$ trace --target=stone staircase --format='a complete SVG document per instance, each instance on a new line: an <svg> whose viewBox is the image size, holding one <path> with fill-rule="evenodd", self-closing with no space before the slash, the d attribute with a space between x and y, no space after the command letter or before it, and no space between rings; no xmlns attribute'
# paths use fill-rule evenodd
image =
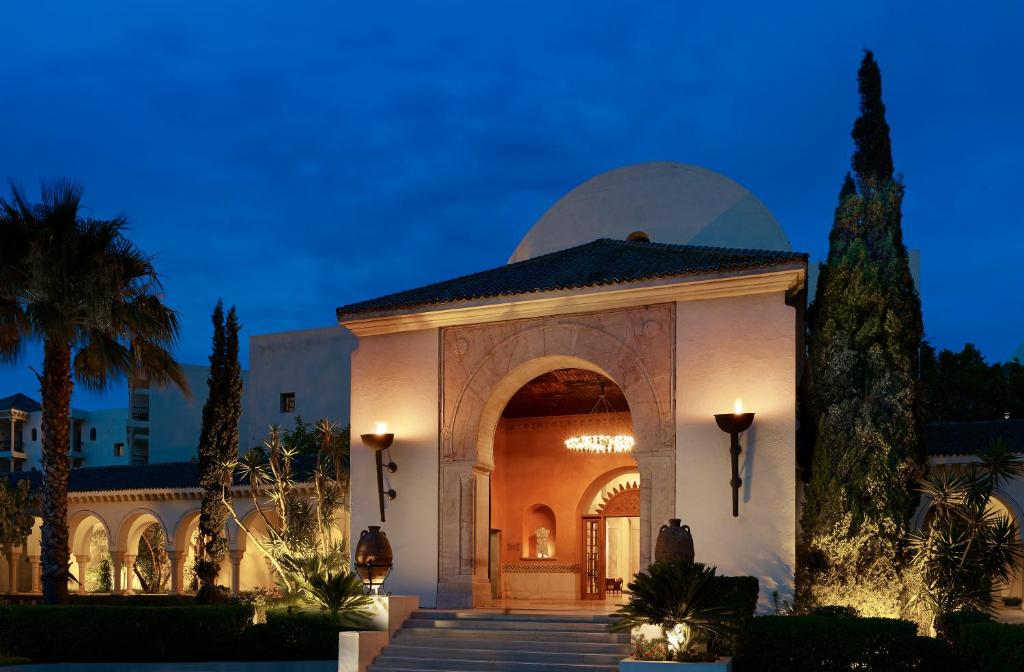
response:
<svg viewBox="0 0 1024 672"><path fill-rule="evenodd" d="M553 612L506 612L431 610L419 610L413 613L370 667L370 672L426 671L438 672L500 671L517 672L615 672L618 668L618 662L629 655L629 633L609 633L607 628L612 619L605 615L572 614Z"/></svg>

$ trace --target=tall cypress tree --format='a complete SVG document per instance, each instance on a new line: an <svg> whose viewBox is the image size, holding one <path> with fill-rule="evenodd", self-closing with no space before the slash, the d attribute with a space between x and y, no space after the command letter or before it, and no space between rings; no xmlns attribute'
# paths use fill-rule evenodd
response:
<svg viewBox="0 0 1024 672"><path fill-rule="evenodd" d="M813 447L802 522L806 554L798 579L799 596L812 602L849 603L868 613L891 615L899 612L903 537L917 501L915 482L923 471L921 391L915 368L923 334L920 302L912 279L901 229L902 183L894 174L889 131L881 96L881 76L871 51L867 51L858 73L862 110L852 132L856 147L852 162L856 185L847 174L835 214L828 257L819 276L815 300L808 310L808 357L802 393L805 433Z"/></svg>
<svg viewBox="0 0 1024 672"><path fill-rule="evenodd" d="M200 585L197 597L202 602L212 602L218 599L216 580L221 564L228 552L228 542L224 531L228 513L224 500L229 499L233 473L229 464L237 455L239 444L238 425L241 413L242 386L238 339L239 326L234 306L229 311L225 320L222 301L218 301L212 315L213 340L208 381L209 394L204 405L198 455L200 484L204 491L199 520L200 552L195 569Z"/></svg>

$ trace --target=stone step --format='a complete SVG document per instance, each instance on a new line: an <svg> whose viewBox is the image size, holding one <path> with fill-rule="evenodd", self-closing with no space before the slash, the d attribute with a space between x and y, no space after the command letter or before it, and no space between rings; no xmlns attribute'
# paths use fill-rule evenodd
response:
<svg viewBox="0 0 1024 672"><path fill-rule="evenodd" d="M607 614L589 614L546 612L512 612L472 610L453 610L421 609L413 612L411 618L421 619L466 620L478 621L483 620L503 621L507 620L552 623L570 622L575 623L593 623L605 625L615 622L615 618Z"/></svg>
<svg viewBox="0 0 1024 672"><path fill-rule="evenodd" d="M618 669L618 663L611 664L555 663L540 658L535 661L505 661L498 663L487 660L459 659L455 658L435 659L381 656L368 668L373 672L393 672L397 670L404 670L460 672L483 670L490 672L497 670L504 672L609 672Z"/></svg>
<svg viewBox="0 0 1024 672"><path fill-rule="evenodd" d="M485 640L487 648L494 650L554 652L572 651L578 653L617 654L628 650L628 638L624 638L620 641L608 642L567 641L563 639L543 640L531 636L528 640L522 637L505 639L489 638ZM445 649L460 648L476 648L481 646L480 636L473 634L463 637L453 636L437 637L435 632L427 630L418 631L401 631L392 639L393 643L412 647Z"/></svg>
<svg viewBox="0 0 1024 672"><path fill-rule="evenodd" d="M466 628L476 630L506 630L580 632L607 632L607 624L591 622L561 621L556 623L533 620L507 619L459 619L421 618L411 617L404 623L403 628L418 629L424 628L437 629L459 629Z"/></svg>
<svg viewBox="0 0 1024 672"><path fill-rule="evenodd" d="M510 649L491 649L486 642L477 642L476 648L464 647L444 649L433 647L400 644L396 642L388 646L386 653L378 660L389 660L394 658L447 659L474 660L495 662L508 661L546 662L555 663L614 665L624 657L622 650L605 653L594 653L563 649L555 651L538 650L526 642L520 643L522 648Z"/></svg>
<svg viewBox="0 0 1024 672"><path fill-rule="evenodd" d="M584 642L595 643L628 643L629 639L628 633L595 632L581 632L546 630L537 630L533 631L517 629L508 630L480 629L467 627L455 629L437 628L407 628L403 627L396 636L411 636L415 634L435 638L453 638L470 637L481 639L523 640L524 636L531 640L540 641Z"/></svg>

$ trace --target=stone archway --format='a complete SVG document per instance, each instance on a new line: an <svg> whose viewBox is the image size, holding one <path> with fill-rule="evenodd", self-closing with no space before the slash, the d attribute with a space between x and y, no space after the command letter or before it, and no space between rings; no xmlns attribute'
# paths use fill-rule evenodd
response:
<svg viewBox="0 0 1024 672"><path fill-rule="evenodd" d="M606 376L621 388L630 409L635 440L634 456L640 474L641 564L649 564L658 525L675 516L674 342L675 336L675 307L673 303L597 313L559 316L443 329L442 333L441 438L439 485L439 553L438 606L470 607L489 598L490 584L488 579L490 475L494 468L493 439L503 408L517 390L536 376L561 368L581 368Z"/></svg>

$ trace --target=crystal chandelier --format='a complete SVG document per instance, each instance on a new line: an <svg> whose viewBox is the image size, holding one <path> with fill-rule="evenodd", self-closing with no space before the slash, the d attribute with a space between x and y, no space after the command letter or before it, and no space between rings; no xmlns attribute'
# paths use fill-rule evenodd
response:
<svg viewBox="0 0 1024 672"><path fill-rule="evenodd" d="M628 434L582 434L568 438L564 441L566 448L571 451L577 452L603 454L608 453L627 453L632 451L634 444L634 437ZM608 401L605 392L605 383L602 382L599 398L590 413L591 418L601 413L612 414L614 410Z"/></svg>

